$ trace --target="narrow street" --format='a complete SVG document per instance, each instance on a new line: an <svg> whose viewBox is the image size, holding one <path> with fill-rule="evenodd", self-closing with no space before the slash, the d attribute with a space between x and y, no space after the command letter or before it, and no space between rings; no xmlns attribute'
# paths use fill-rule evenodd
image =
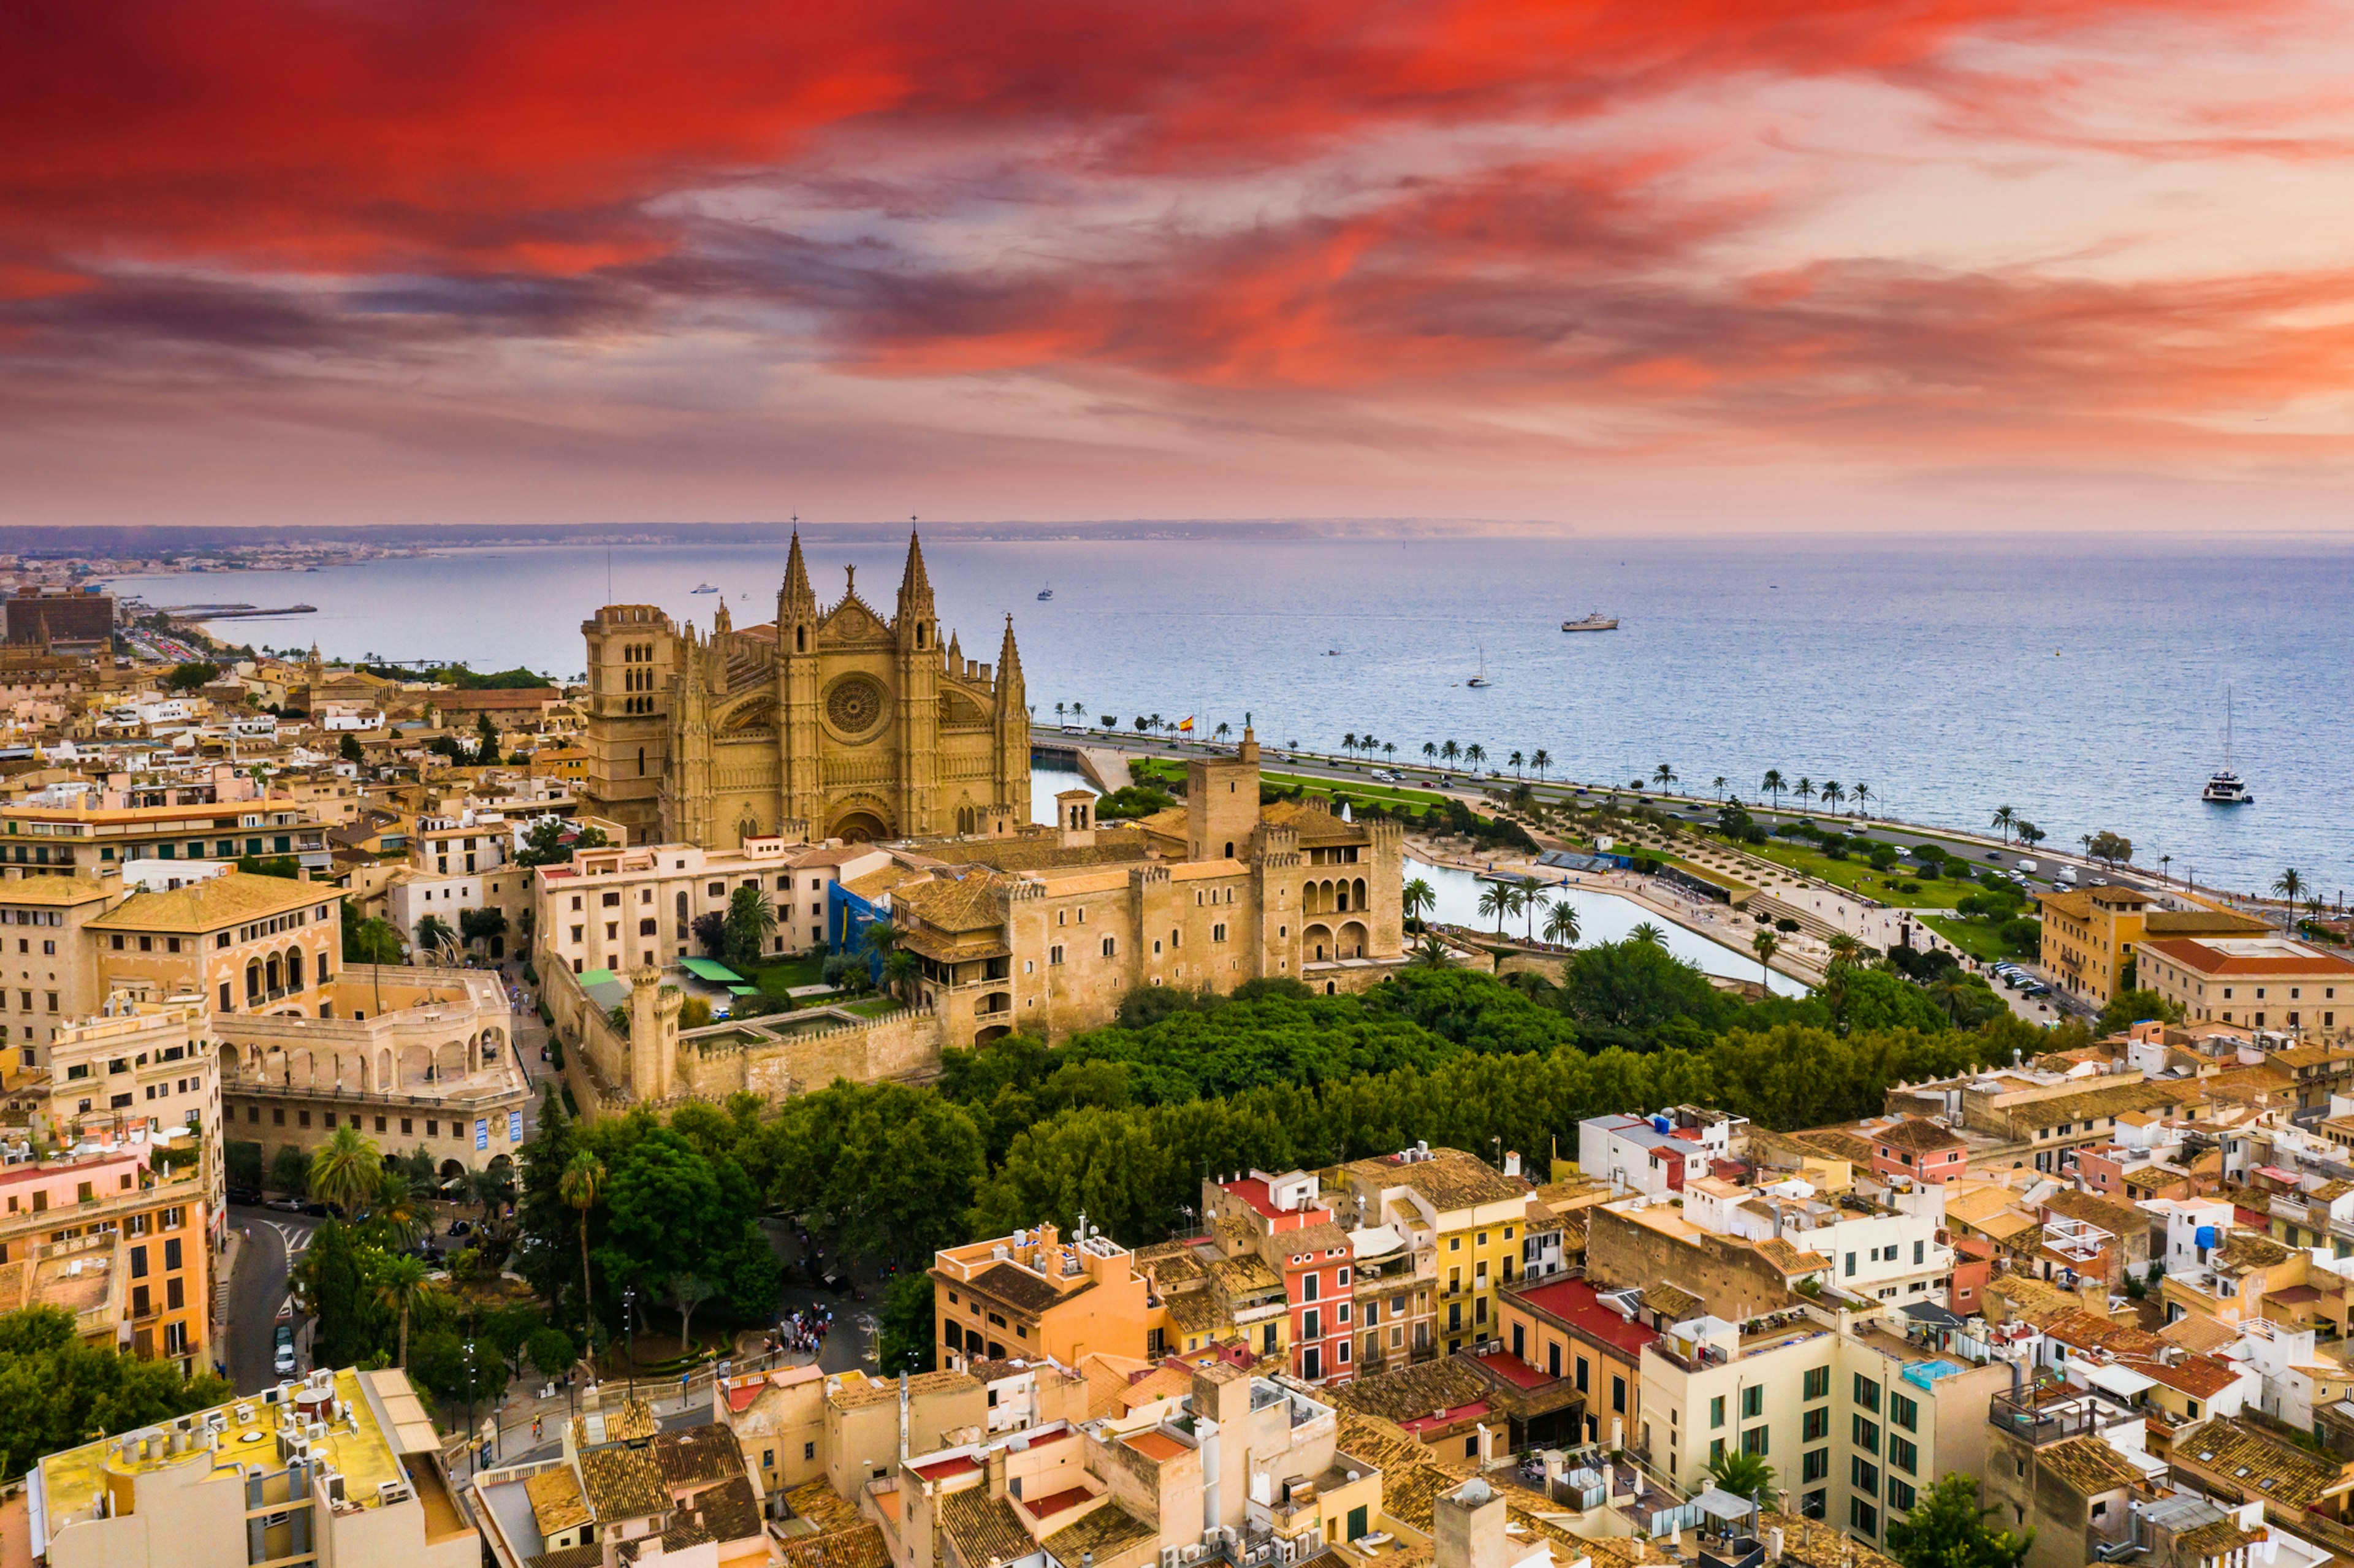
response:
<svg viewBox="0 0 2354 1568"><path fill-rule="evenodd" d="M250 1235L230 1285L227 1365L230 1383L240 1395L260 1392L275 1384L273 1331L279 1320L293 1320L288 1284L291 1266L308 1246L318 1222L304 1216L234 1204L228 1211L228 1223Z"/></svg>

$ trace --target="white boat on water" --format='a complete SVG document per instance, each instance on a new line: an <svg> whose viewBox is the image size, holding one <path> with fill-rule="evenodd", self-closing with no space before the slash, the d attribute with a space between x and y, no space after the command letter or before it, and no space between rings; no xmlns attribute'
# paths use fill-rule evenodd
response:
<svg viewBox="0 0 2354 1568"><path fill-rule="evenodd" d="M1054 597L1054 591L1050 586L1043 588L1034 596L1038 601L1044 601L1051 600Z"/></svg>
<svg viewBox="0 0 2354 1568"><path fill-rule="evenodd" d="M1484 656L1484 648L1480 648L1479 671L1478 674L1467 680L1465 683L1469 688L1488 688L1490 683L1485 673Z"/></svg>
<svg viewBox="0 0 2354 1568"><path fill-rule="evenodd" d="M2253 805L2255 801L2253 793L2234 769L2231 689L2227 687L2225 756L2223 768L2211 775L2202 790L2201 800L2208 803L2236 805Z"/></svg>
<svg viewBox="0 0 2354 1568"><path fill-rule="evenodd" d="M1604 616L1598 609L1590 612L1585 618L1573 620L1565 620L1561 628L1564 632L1596 631L1606 631L1618 629L1620 623L1617 618Z"/></svg>
<svg viewBox="0 0 2354 1568"><path fill-rule="evenodd" d="M696 586L691 592L697 595L716 593L719 591L714 585L706 583Z"/></svg>

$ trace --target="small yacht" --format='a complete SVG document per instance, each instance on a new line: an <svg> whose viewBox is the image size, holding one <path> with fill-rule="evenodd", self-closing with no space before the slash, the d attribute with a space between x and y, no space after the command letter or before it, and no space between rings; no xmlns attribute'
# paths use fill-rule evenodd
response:
<svg viewBox="0 0 2354 1568"><path fill-rule="evenodd" d="M1564 632L1603 631L1617 630L1620 622L1616 617L1606 617L1598 610L1590 611L1587 617L1579 620L1564 621L1561 628Z"/></svg>
<svg viewBox="0 0 2354 1568"><path fill-rule="evenodd" d="M1479 673L1465 682L1466 686L1473 688L1488 688L1490 683L1485 673L1484 658L1484 647L1480 651Z"/></svg>
<svg viewBox="0 0 2354 1568"><path fill-rule="evenodd" d="M2234 769L2231 692L2228 686L2224 767L2211 776L2202 791L2201 800L2209 804L2253 805L2254 796Z"/></svg>
<svg viewBox="0 0 2354 1568"><path fill-rule="evenodd" d="M1054 597L1054 591L1050 586L1043 588L1034 596L1038 601L1044 601L1051 600Z"/></svg>
<svg viewBox="0 0 2354 1568"><path fill-rule="evenodd" d="M716 593L719 591L715 586L706 582L696 587L690 591L696 595Z"/></svg>

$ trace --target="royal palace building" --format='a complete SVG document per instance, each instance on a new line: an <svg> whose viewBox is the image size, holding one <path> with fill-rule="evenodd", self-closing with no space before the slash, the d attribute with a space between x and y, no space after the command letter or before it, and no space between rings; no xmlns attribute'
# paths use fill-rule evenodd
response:
<svg viewBox="0 0 2354 1568"><path fill-rule="evenodd" d="M943 640L918 539L912 535L894 612L886 617L857 593L853 567L843 597L828 609L819 605L795 535L772 622L736 630L723 599L707 636L648 605L608 605L582 625L588 652L585 810L626 828L631 840L733 850L748 840L872 842L982 832L992 822L1027 822L1030 789L1028 713L1010 614L995 666L965 658L952 634Z"/></svg>

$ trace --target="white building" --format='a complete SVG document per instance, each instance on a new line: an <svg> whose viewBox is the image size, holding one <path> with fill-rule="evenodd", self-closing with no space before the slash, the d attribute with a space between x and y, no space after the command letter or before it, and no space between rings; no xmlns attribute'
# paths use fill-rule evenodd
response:
<svg viewBox="0 0 2354 1568"><path fill-rule="evenodd" d="M1585 1176L1608 1181L1614 1190L1661 1196L1683 1191L1688 1182L1708 1174L1711 1160L1733 1158L1736 1139L1745 1139L1747 1120L1697 1107L1681 1107L1646 1118L1623 1114L1587 1118L1579 1126L1579 1165Z"/></svg>
<svg viewBox="0 0 2354 1568"><path fill-rule="evenodd" d="M1683 1192L1684 1218L1696 1227L1755 1242L1778 1239L1832 1259L1831 1280L1853 1295L1907 1305L1921 1301L1946 1306L1945 1281L1953 1267L1953 1249L1939 1239L1946 1213L1944 1184L1906 1181L1888 1188L1861 1187L1834 1200L1819 1199L1811 1184L1795 1178L1755 1189L1709 1175L1690 1181Z"/></svg>

